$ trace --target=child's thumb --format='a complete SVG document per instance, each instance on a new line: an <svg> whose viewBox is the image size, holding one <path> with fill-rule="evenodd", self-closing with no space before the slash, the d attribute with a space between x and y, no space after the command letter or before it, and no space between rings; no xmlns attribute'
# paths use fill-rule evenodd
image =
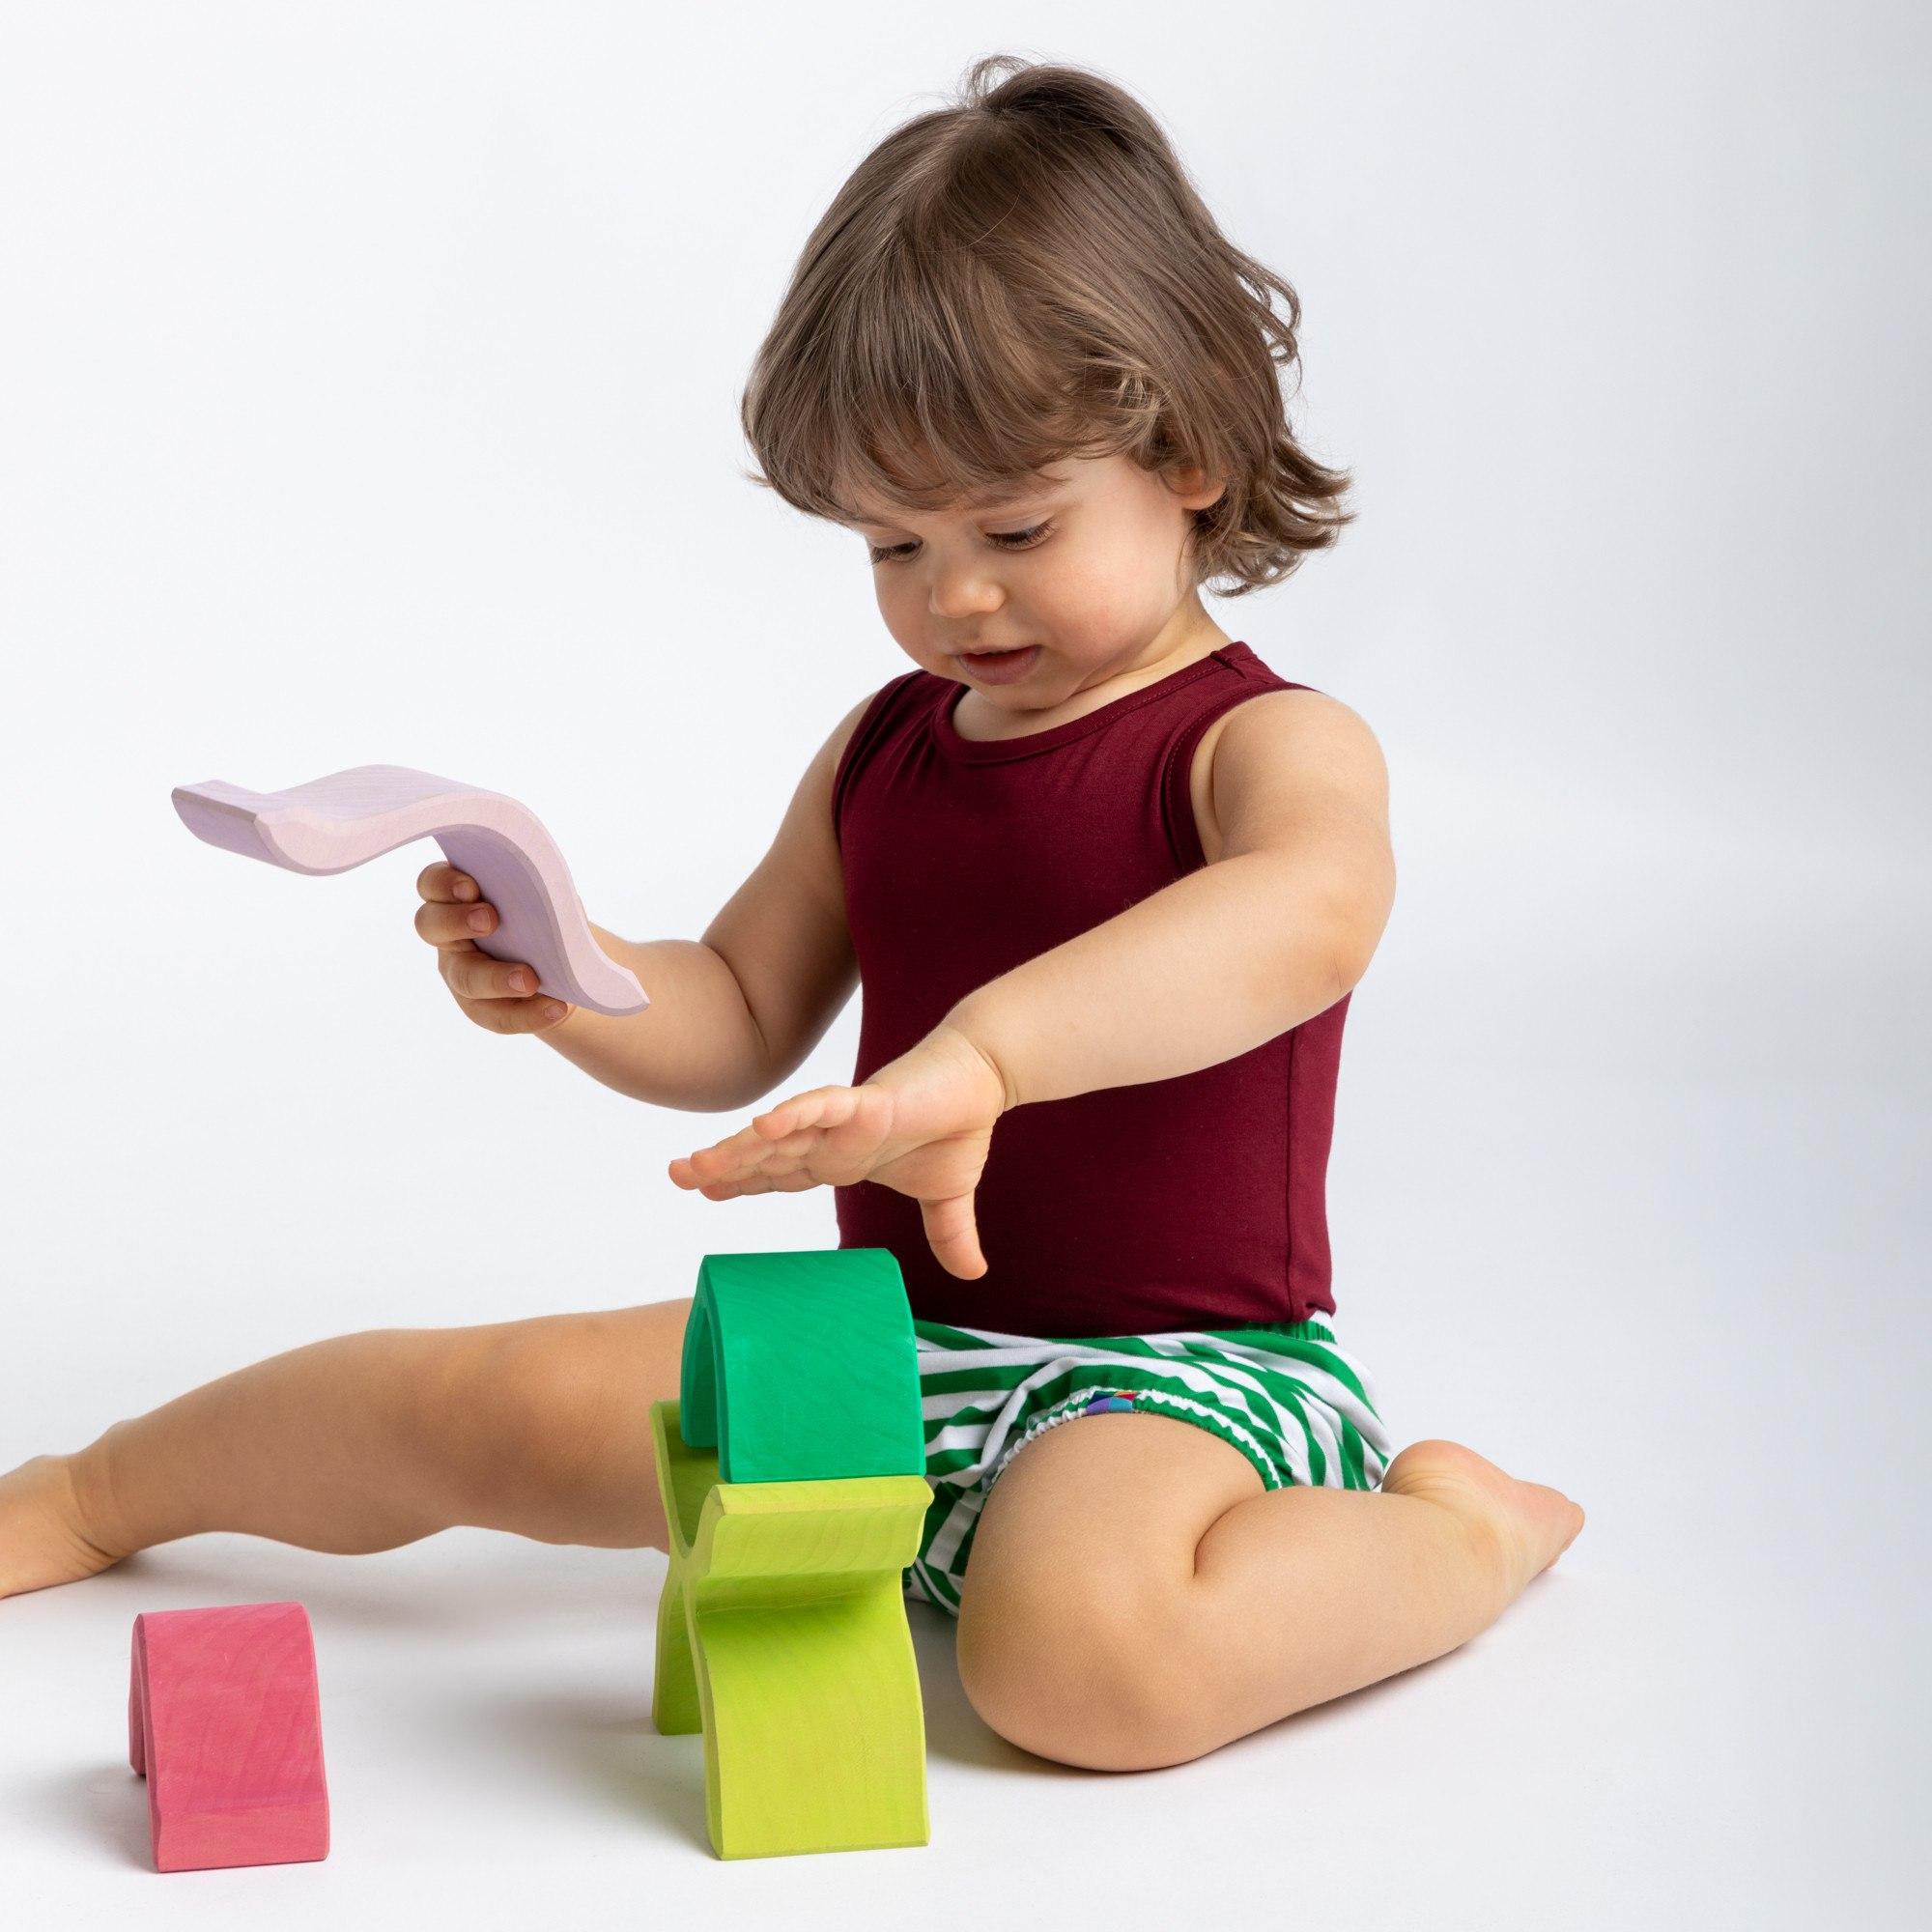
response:
<svg viewBox="0 0 1932 1932"><path fill-rule="evenodd" d="M950 1274L961 1279L978 1279L989 1271L978 1239L973 1192L941 1200L920 1200L924 1234L937 1259Z"/></svg>

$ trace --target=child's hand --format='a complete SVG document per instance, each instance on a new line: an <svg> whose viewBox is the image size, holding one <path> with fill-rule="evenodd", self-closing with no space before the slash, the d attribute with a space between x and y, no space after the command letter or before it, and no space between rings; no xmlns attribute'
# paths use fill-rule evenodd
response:
<svg viewBox="0 0 1932 1932"><path fill-rule="evenodd" d="M416 881L422 903L413 921L418 935L437 948L439 972L467 1017L491 1032L509 1035L543 1031L562 1021L574 1009L567 1004L536 992L538 973L529 965L499 961L480 951L474 940L497 929L497 910L483 900L476 880L444 862L428 866Z"/></svg>
<svg viewBox="0 0 1932 1932"><path fill-rule="evenodd" d="M904 1055L879 1068L860 1087L831 1086L808 1091L756 1117L746 1130L668 1164L672 1182L720 1202L739 1195L873 1180L919 1199L926 1236L939 1263L959 1279L973 1279L987 1272L973 1211L973 1194L986 1158L993 1125L1007 1105L1004 1081L995 1065L965 1036L943 1024Z"/></svg>

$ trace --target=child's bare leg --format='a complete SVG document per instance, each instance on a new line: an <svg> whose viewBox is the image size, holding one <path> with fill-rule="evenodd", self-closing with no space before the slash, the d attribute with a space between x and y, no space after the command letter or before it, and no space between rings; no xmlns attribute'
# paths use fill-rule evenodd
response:
<svg viewBox="0 0 1932 1932"><path fill-rule="evenodd" d="M1011 1463L992 1492L979 1524L957 1639L968 1698L1002 1735L1040 1755L1094 1769L1146 1769L1185 1762L1286 1717L1440 1656L1489 1626L1577 1535L1584 1515L1557 1491L1518 1481L1466 1447L1436 1439L1414 1444L1392 1461L1377 1492L1296 1486L1267 1492L1250 1465L1211 1435L1172 1418L1124 1415L1093 1417L1045 1434Z"/></svg>
<svg viewBox="0 0 1932 1932"><path fill-rule="evenodd" d="M548 1542L663 1548L666 1536L650 1443L650 1403L676 1396L688 1298L629 1309L460 1328L368 1331L302 1347L210 1382L136 1419L117 1424L75 1456L37 1458L0 1480L0 1597L76 1578L141 1548L210 1530L247 1532L320 1550L354 1553L386 1549L458 1524L509 1530Z"/></svg>
<svg viewBox="0 0 1932 1932"><path fill-rule="evenodd" d="M1378 1492L1295 1487L1253 1495L1219 1516L1197 1544L1192 1627L1202 1668L1190 1677L1200 1750L1210 1748L1266 1723L1440 1657L1490 1626L1568 1546L1584 1523L1583 1511L1557 1490L1518 1480L1463 1444L1431 1439L1410 1446L1391 1462Z"/></svg>

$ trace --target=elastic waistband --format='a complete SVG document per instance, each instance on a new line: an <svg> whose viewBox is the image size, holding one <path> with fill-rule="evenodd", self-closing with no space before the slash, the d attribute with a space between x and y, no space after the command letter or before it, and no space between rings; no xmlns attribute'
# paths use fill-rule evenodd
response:
<svg viewBox="0 0 1932 1932"><path fill-rule="evenodd" d="M1168 1340L1201 1335L1221 1343L1264 1345L1271 1341L1308 1339L1330 1342L1336 1339L1332 1316L1318 1314L1300 1321L1246 1323L1227 1328L1194 1327L1136 1334L1028 1336L957 1324L927 1322L915 1318L914 1329L927 1341L961 1334L993 1348L1017 1346L1037 1347L1060 1345L1104 1348L1120 1341Z"/></svg>
<svg viewBox="0 0 1932 1932"><path fill-rule="evenodd" d="M1198 1332L1211 1334L1218 1339L1237 1341L1244 1337L1257 1336L1294 1339L1308 1339L1334 1340L1333 1317L1319 1314L1297 1321L1248 1323L1236 1328L1203 1330Z"/></svg>

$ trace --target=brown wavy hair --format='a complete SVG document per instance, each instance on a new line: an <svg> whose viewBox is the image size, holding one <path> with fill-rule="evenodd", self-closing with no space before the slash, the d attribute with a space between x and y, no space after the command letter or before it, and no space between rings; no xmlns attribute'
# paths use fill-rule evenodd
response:
<svg viewBox="0 0 1932 1932"><path fill-rule="evenodd" d="M929 509L979 498L1066 457L1125 453L1156 474L1194 463L1227 486L1218 501L1193 514L1195 584L1225 578L1229 597L1282 581L1354 518L1340 502L1350 477L1313 460L1289 428L1282 373L1298 374L1299 299L1289 283L1226 241L1152 116L1118 85L1074 67L992 54L969 68L958 103L909 120L878 144L845 182L809 238L744 389L740 421L762 473L744 473L806 513L849 525L859 517L840 490L863 491L891 506Z"/></svg>

